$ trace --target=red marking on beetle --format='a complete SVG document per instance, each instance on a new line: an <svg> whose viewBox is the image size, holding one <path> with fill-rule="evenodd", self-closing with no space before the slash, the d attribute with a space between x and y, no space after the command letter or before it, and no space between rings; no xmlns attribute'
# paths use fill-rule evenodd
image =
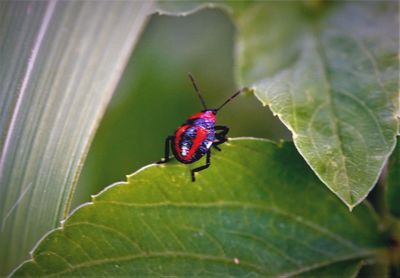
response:
<svg viewBox="0 0 400 278"><path fill-rule="evenodd" d="M207 136L208 132L204 127L200 126L197 126L195 127L196 131L196 137L194 138L192 146L188 153L187 157L190 159L192 158L194 154L200 146L201 144Z"/></svg>
<svg viewBox="0 0 400 278"><path fill-rule="evenodd" d="M186 129L190 127L190 125L183 125L176 131L175 138L175 148L176 150L180 150L179 142L182 134ZM177 153L181 160L187 160L183 157L179 151Z"/></svg>

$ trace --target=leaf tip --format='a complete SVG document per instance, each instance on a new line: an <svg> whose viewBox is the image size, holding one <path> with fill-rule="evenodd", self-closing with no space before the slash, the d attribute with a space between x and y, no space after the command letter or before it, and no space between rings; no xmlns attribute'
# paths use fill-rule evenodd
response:
<svg viewBox="0 0 400 278"><path fill-rule="evenodd" d="M355 206L356 205L352 205L346 204L349 210L349 212L352 212Z"/></svg>

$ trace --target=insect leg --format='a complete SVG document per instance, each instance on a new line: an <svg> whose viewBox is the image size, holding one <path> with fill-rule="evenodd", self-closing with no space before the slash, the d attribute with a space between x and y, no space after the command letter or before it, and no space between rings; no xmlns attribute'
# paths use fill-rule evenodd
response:
<svg viewBox="0 0 400 278"><path fill-rule="evenodd" d="M158 160L157 164L160 164L168 162L170 159L169 154L170 156L170 148L172 140L175 137L173 136L168 136L165 141L165 149L164 158L162 158L159 162Z"/></svg>
<svg viewBox="0 0 400 278"><path fill-rule="evenodd" d="M215 138L216 136L216 140L213 144L213 147L220 151L222 150L217 146L219 145L227 141L227 140L226 136L229 131L229 127L227 126L215 126L215 130L221 130L221 132L220 133L216 133Z"/></svg>
<svg viewBox="0 0 400 278"><path fill-rule="evenodd" d="M219 148L217 143L215 142L212 144L212 148L213 146L216 150L221 151L221 149ZM218 140L218 142L219 142L219 141Z"/></svg>
<svg viewBox="0 0 400 278"><path fill-rule="evenodd" d="M225 137L229 131L229 127L227 126L216 125L215 128L215 130L221 130L223 131L215 135Z"/></svg>
<svg viewBox="0 0 400 278"><path fill-rule="evenodd" d="M204 165L191 170L192 182L196 181L195 180L195 172L198 172L203 170L209 167L211 163L210 162L211 152L209 149L206 155L206 164Z"/></svg>

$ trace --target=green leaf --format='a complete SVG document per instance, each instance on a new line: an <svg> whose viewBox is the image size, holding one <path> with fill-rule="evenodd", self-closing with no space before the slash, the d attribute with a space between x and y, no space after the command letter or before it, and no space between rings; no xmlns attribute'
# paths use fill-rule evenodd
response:
<svg viewBox="0 0 400 278"><path fill-rule="evenodd" d="M387 205L390 212L392 214L395 216L400 217L400 141L398 136L397 145L394 151L390 157L388 165L387 182L387 189L386 193Z"/></svg>
<svg viewBox="0 0 400 278"><path fill-rule="evenodd" d="M224 144L222 152L213 153L211 167L197 175L196 183L191 182L188 167L175 161L162 165L150 165L128 177L128 181L112 185L94 198L92 202L78 209L63 223L63 227L52 232L42 240L34 251L32 260L27 262L14 272L14 276L61 275L90 275L113 276L124 275L151 276L170 275L184 276L233 275L291 276L297 274L318 273L353 276L361 261L374 255L377 250L383 247L383 241L378 232L376 217L367 205L361 205L351 213L331 194L323 187L291 143L280 145L264 140L246 138Z"/></svg>
<svg viewBox="0 0 400 278"><path fill-rule="evenodd" d="M391 5L372 3L349 3L332 7L317 19L309 20L302 10L293 6L281 5L271 9L266 5L255 5L238 18L239 34L240 75L244 84L254 84L256 96L276 114L292 132L296 147L319 177L350 209L362 201L375 184L385 162L394 147L398 130L398 123L396 118L398 91L398 63L397 52L398 48L397 15L396 8ZM278 18L286 18L277 23Z"/></svg>
<svg viewBox="0 0 400 278"><path fill-rule="evenodd" d="M375 184L383 166L394 147L398 130L396 115L400 115L398 111L398 43L399 39L397 17L398 4L383 1L377 2L355 2L345 3L310 1L298 2L216 2L231 14L237 26L237 53L238 65L237 76L243 86L252 86L256 95L264 105L268 105L271 109L291 131L296 147L320 179L351 209L363 200ZM163 2L159 4L161 10L182 13L185 7L191 12L197 9L192 6L188 7L176 2ZM197 8L207 5L199 3Z"/></svg>
<svg viewBox="0 0 400 278"><path fill-rule="evenodd" d="M59 221L65 217L76 181L95 130L123 70L133 46L139 35L147 15L152 9L152 1L98 2L80 1L0 1L0 195L0 276L5 275L29 256L28 252L39 239L50 229L58 226Z"/></svg>
<svg viewBox="0 0 400 278"><path fill-rule="evenodd" d="M314 277L320 278L321 277L356 277L360 270L362 266L362 262L359 260L355 260L349 261L351 260L343 262L342 262L324 267L318 268L314 270L308 271L304 273L297 275L297 277L305 277L309 278Z"/></svg>

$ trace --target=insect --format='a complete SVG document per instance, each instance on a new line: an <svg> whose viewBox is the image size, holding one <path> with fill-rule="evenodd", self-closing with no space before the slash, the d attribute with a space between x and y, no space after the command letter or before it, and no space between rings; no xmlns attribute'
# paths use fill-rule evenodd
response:
<svg viewBox="0 0 400 278"><path fill-rule="evenodd" d="M165 141L165 154L163 159L157 163L159 164L168 162L170 159L170 148L174 156L180 163L189 164L196 162L206 154L206 161L205 165L195 168L191 170L191 176L193 183L195 180L195 173L207 169L211 163L211 147L213 147L219 151L221 151L219 145L227 141L227 137L226 136L229 130L229 127L220 125L215 125L216 121L216 116L220 109L241 93L247 89L245 87L235 93L216 109L208 109L204 100L192 75L189 73L188 75L193 86L201 102L204 109L200 112L194 114L188 117L185 123L178 127L174 134L174 135L167 137Z"/></svg>

